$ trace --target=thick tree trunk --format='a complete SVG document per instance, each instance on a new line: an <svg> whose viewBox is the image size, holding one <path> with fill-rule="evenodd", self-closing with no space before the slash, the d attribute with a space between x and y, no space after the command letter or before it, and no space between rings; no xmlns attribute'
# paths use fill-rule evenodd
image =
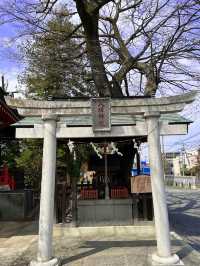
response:
<svg viewBox="0 0 200 266"><path fill-rule="evenodd" d="M86 40L86 45L88 57L90 63L92 74L93 79L97 90L100 96L109 97L119 97L123 96L122 92L119 86L115 86L116 84L112 86L111 85L107 77L106 72L104 65L102 53L100 44L99 39L98 29L99 13L99 9L97 8L93 10L88 8L87 3L84 3L84 1L77 0L76 2L77 10L81 19L83 26L85 34ZM104 1L106 3L110 1ZM98 2L103 2L102 0Z"/></svg>
<svg viewBox="0 0 200 266"><path fill-rule="evenodd" d="M111 88L111 95L113 98L118 97L122 97L124 96L122 92L121 85L122 82L119 83L119 82L113 79L111 83L112 83L110 90Z"/></svg>
<svg viewBox="0 0 200 266"><path fill-rule="evenodd" d="M145 89L145 96L149 96L153 97L155 96L158 84L158 79L157 74L155 70L155 67L152 65L150 65L146 67L145 71L146 79L147 79Z"/></svg>
<svg viewBox="0 0 200 266"><path fill-rule="evenodd" d="M156 93L157 88L157 84L156 84L155 80L151 79L147 79L147 82L145 88L145 96L149 96L154 97Z"/></svg>

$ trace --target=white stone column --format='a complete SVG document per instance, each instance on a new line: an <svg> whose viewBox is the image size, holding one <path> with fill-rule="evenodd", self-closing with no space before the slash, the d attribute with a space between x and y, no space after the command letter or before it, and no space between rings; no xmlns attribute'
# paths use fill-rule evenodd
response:
<svg viewBox="0 0 200 266"><path fill-rule="evenodd" d="M162 264L171 265L175 265L179 263L179 259L177 255L172 255L171 252L170 236L169 225L168 212L167 207L165 190L164 183L164 175L161 154L160 136L159 121L160 114L156 112L151 112L145 114L148 135L149 155L151 174L152 193L154 210L155 226L157 242L157 253L152 256L153 261Z"/></svg>
<svg viewBox="0 0 200 266"><path fill-rule="evenodd" d="M38 254L37 261L32 261L30 265L33 266L55 266L60 264L57 258L53 258L52 251L52 238L53 230L54 208L54 200L55 182L56 160L56 125L57 117L53 115L47 115L42 117L44 124L44 131L43 152L42 175L41 187L40 204L39 228L38 247Z"/></svg>

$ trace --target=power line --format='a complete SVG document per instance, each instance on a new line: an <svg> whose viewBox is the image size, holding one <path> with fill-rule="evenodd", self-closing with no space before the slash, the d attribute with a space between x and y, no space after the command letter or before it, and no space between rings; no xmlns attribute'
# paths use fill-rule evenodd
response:
<svg viewBox="0 0 200 266"><path fill-rule="evenodd" d="M178 145L182 145L184 143L185 144L188 142L185 142L193 138L198 136L199 135L200 137L200 132L198 132L193 135L185 139L178 141L177 141L170 145L170 147L177 146Z"/></svg>

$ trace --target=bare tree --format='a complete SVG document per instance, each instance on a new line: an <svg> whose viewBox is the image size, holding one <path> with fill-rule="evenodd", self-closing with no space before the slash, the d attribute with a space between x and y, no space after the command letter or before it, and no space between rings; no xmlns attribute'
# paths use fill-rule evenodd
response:
<svg viewBox="0 0 200 266"><path fill-rule="evenodd" d="M199 81L199 74L190 66L183 64L198 64L199 56L199 10L199 4L194 1L182 1L180 5L175 1L157 1L152 0L150 1L140 1L135 5L126 4L125 1L119 1L110 8L110 12L106 11L102 13L101 19L106 22L104 25L104 34L108 32L107 36L103 38L104 43L109 47L109 52L112 56L111 61L108 55L106 65L113 64L114 60L119 65L119 69L114 73L113 78L121 85L122 81L127 87L127 74L129 79L138 73L141 77L138 85L143 87L137 88L146 95L151 96L155 94L158 88L166 88L166 85L170 85L172 88L177 87L183 90L192 88L196 85L194 81ZM142 77L145 80L142 82Z"/></svg>
<svg viewBox="0 0 200 266"><path fill-rule="evenodd" d="M66 1L66 7L72 11L68 14L75 26L72 32L65 37L76 39L87 53L94 83L99 95L117 97L141 94L142 95L153 96L158 90L163 93L173 90L177 92L177 89L182 90L197 88L200 77L198 71L200 56L200 41L199 37L200 9L200 3L196 0L148 0L144 1L140 0L131 1L125 0L88 0L86 1L78 0ZM39 1L32 5L29 1L18 1L10 1L6 4L0 6L0 14L2 23L7 22L11 22L18 23L23 34L29 31L42 34L46 29L46 24L51 14L57 12L57 5L59 5L59 0L53 0Z"/></svg>

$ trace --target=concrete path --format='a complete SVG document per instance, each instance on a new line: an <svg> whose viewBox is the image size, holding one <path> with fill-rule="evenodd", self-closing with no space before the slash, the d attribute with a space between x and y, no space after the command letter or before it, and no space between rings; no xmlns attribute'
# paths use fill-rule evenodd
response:
<svg viewBox="0 0 200 266"><path fill-rule="evenodd" d="M62 259L62 265L71 266L151 266L151 255L156 249L156 244L153 226L138 226L134 227L130 226L105 227L93 228L69 228L60 226L56 226L54 229L54 254ZM18 223L0 223L0 266L27 266L32 259L36 258L37 248L37 225L33 223ZM177 237L172 234L173 252L177 252L187 266L200 266L200 257L199 253L190 248L182 241L176 238Z"/></svg>
<svg viewBox="0 0 200 266"><path fill-rule="evenodd" d="M151 254L156 251L156 245L154 228L151 224L144 226L118 226L71 228L62 226L54 226L54 254L62 259L62 265L71 266L151 266ZM183 242L176 234L172 234L172 248L173 252L178 254L186 266L200 266L200 260L200 244L200 191L193 191L173 190L169 189L168 198L170 214L170 223L173 230L175 229L184 239ZM25 222L16 223L14 222L0 222L0 266L27 266L31 260L36 258L37 250L37 238L38 228L37 223ZM193 246L187 246L186 241Z"/></svg>
<svg viewBox="0 0 200 266"><path fill-rule="evenodd" d="M195 249L200 252L200 190L186 190L168 189L168 196L169 216L170 220L171 228L184 238L185 241L189 244Z"/></svg>

